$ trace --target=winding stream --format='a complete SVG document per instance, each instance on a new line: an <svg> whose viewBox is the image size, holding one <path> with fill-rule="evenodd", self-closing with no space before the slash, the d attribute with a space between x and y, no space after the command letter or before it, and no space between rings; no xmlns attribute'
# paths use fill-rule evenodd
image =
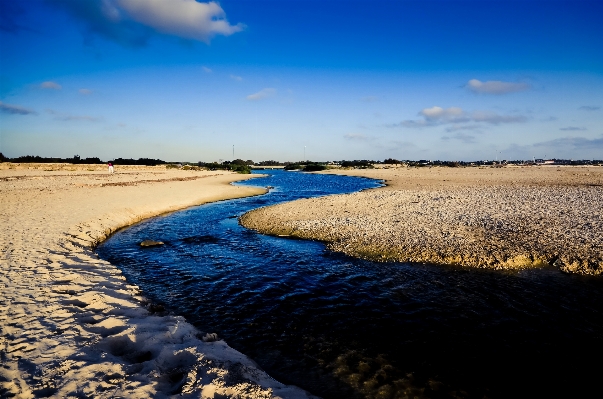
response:
<svg viewBox="0 0 603 399"><path fill-rule="evenodd" d="M307 197L351 192L379 186L377 181L352 177L271 171L270 176L250 180L239 184L275 187L267 195L213 203L154 218L118 232L97 248L98 255L121 268L129 281L140 286L147 297L169 311L183 315L203 332L215 332L230 345L252 358L280 382L294 384L324 398L483 397L581 396L598 387L603 351L603 279L565 275L554 269L503 272L405 263L374 263L327 251L322 243L264 236L239 226L236 217L254 208ZM147 238L165 242L162 247L142 248L137 244ZM596 362L596 367L588 366L589 360Z"/></svg>

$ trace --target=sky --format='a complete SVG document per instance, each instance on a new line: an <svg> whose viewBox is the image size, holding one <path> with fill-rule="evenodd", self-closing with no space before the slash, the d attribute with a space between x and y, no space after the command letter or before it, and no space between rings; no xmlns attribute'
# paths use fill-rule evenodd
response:
<svg viewBox="0 0 603 399"><path fill-rule="evenodd" d="M458 161L547 158L603 160L603 1L387 0L358 1L352 0L225 0L218 3L187 0L0 0L0 152L9 157L32 155L51 157L149 158L171 161L208 162L234 159L293 161L420 159Z"/></svg>

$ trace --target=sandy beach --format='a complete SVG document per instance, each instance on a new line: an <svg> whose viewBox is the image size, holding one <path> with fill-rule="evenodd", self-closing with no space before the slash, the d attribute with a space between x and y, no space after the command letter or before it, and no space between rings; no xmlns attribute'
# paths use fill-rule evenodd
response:
<svg viewBox="0 0 603 399"><path fill-rule="evenodd" d="M214 341L208 331L198 331L180 315L162 315L154 313L137 286L129 285L118 268L98 258L93 251L94 246L118 229L146 218L208 202L265 193L265 189L229 185L251 177L228 172L167 170L163 167L116 167L116 173L110 175L104 165L32 164L5 164L0 164L0 213L4 232L0 236L0 358L0 397L110 398L183 397L203 398L226 397L251 398L305 398L310 396L302 390L279 383L257 367L255 363L220 340Z"/></svg>
<svg viewBox="0 0 603 399"><path fill-rule="evenodd" d="M358 257L380 261L407 261L497 269L511 269L552 266L569 273L596 275L603 273L603 180L603 167L519 167L509 166L500 168L488 167L450 168L446 167L390 167L371 169L331 170L324 172L380 179L386 183L386 187L352 194L300 200L252 211L240 218L243 225L263 233L324 241L330 249Z"/></svg>

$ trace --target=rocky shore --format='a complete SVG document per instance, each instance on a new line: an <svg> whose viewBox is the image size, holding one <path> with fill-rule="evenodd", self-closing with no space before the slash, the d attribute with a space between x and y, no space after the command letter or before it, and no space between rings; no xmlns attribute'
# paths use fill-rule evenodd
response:
<svg viewBox="0 0 603 399"><path fill-rule="evenodd" d="M325 241L329 249L353 256L380 261L406 261L498 269L514 269L531 267L554 266L565 272L593 275L603 274L603 167L416 168L399 168L386 169L343 170L327 172L383 179L387 187L352 194L300 200L256 210L243 215L240 220L243 225L263 233Z"/></svg>

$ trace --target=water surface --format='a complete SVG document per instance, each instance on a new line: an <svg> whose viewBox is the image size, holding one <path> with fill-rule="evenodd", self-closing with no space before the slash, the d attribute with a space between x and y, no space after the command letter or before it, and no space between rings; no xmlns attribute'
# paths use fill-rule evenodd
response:
<svg viewBox="0 0 603 399"><path fill-rule="evenodd" d="M554 269L502 272L408 263L374 263L331 252L318 242L264 236L239 226L237 217L248 210L298 198L356 191L380 185L376 181L352 177L308 174L296 172L270 171L271 176L239 183L244 185L275 186L268 195L213 203L154 218L119 232L97 248L100 256L121 268L130 281L140 286L149 299L186 318L203 332L215 332L233 347L255 359L270 374L282 382L294 384L325 398L480 397L581 396L598 387L600 363L603 353L603 281L598 278L565 275ZM164 247L142 248L137 244L146 239L163 240Z"/></svg>

